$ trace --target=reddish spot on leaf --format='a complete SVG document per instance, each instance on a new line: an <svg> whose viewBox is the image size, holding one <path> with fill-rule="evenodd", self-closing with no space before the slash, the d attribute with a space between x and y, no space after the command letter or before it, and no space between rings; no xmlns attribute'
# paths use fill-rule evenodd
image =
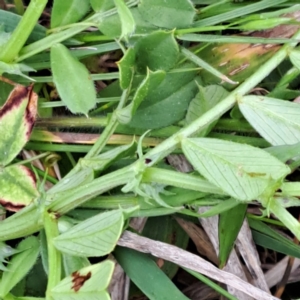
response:
<svg viewBox="0 0 300 300"><path fill-rule="evenodd" d="M90 279L92 274L89 272L85 275L79 275L81 274L77 271L72 273L72 284L73 282L72 290L73 288L75 292L78 292L80 289L88 279Z"/></svg>
<svg viewBox="0 0 300 300"><path fill-rule="evenodd" d="M263 177L267 175L266 173L260 173L250 172L247 174L251 177Z"/></svg>
<svg viewBox="0 0 300 300"><path fill-rule="evenodd" d="M29 101L26 109L26 113L25 118L27 122L29 127L27 132L28 138L29 139L36 117L37 113L37 107L38 95L34 92L33 91L33 87L32 85L29 87L27 87Z"/></svg>
<svg viewBox="0 0 300 300"><path fill-rule="evenodd" d="M147 158L146 157L145 162L147 164L149 164L153 161L151 159Z"/></svg>
<svg viewBox="0 0 300 300"><path fill-rule="evenodd" d="M10 111L15 107L18 107L23 100L27 97L28 92L28 88L21 85L17 85L13 90L9 96L8 100L7 101L2 107L0 110L0 118L4 115Z"/></svg>
<svg viewBox="0 0 300 300"><path fill-rule="evenodd" d="M9 194L1 192L0 193L0 204L7 210L11 211L16 212L20 210L30 203L31 202L24 202L19 193L16 192L16 188L20 187L24 187L24 189L32 189L36 190L36 178L34 172L25 166L21 165L17 166L17 167L20 172L17 173L19 181L18 180L12 188L14 192L13 196ZM8 172L6 175L8 178L12 176L12 174ZM32 195L32 200L33 200L35 195ZM7 170L10 168L6 169ZM24 182L25 179L25 184Z"/></svg>
<svg viewBox="0 0 300 300"><path fill-rule="evenodd" d="M1 107L0 112L0 118L11 111L15 108L19 107L24 100L25 102L27 98L28 99L28 103L26 109L26 111L24 117L26 124L28 128L26 134L28 140L36 118L37 111L37 107L38 95L34 92L33 91L33 84L28 87L26 87L21 85L17 85L13 90L9 96L9 97L5 104Z"/></svg>
<svg viewBox="0 0 300 300"><path fill-rule="evenodd" d="M17 205L4 199L0 199L0 204L7 210L11 211L16 212L20 210L26 206L23 204Z"/></svg>

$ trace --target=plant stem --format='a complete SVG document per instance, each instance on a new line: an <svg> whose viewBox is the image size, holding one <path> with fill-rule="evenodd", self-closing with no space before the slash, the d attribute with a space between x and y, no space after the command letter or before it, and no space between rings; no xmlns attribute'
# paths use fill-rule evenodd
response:
<svg viewBox="0 0 300 300"><path fill-rule="evenodd" d="M226 112L233 107L237 100L237 98L242 96L249 92L258 84L285 59L291 49L296 46L296 43L291 43L284 46L276 53L250 77L227 96L224 100L219 103L212 109L207 112L193 122L188 126L180 130L172 136L164 141L146 154L144 158L151 161L147 166L151 166L155 164L160 160L173 151L181 141L182 139L195 134L222 116ZM294 35L293 39L298 39L300 36L300 30Z"/></svg>
<svg viewBox="0 0 300 300"><path fill-rule="evenodd" d="M107 125L99 138L92 148L85 157L85 158L89 158L94 157L94 156L99 154L102 150L111 136L115 130L118 124L118 121L116 111L123 108L128 98L129 92L130 89L127 89L123 91L120 101L117 108L112 115Z"/></svg>
<svg viewBox="0 0 300 300"><path fill-rule="evenodd" d="M15 9L17 13L18 14L22 16L24 13L24 5L22 0L14 0L15 8Z"/></svg>
<svg viewBox="0 0 300 300"><path fill-rule="evenodd" d="M231 119L225 118L227 119L220 119L214 128L214 129L221 130L231 131L238 132L252 132L256 133L256 132L250 124L244 120Z"/></svg>
<svg viewBox="0 0 300 300"><path fill-rule="evenodd" d="M26 10L26 11L18 25L12 34L9 40L5 46L1 48L2 50L0 56L0 60L6 62L11 62L15 59L22 48L37 22L43 11L47 3L47 0L31 0L29 5Z"/></svg>
<svg viewBox="0 0 300 300"><path fill-rule="evenodd" d="M276 201L276 199L271 199L267 207L269 212L274 214L289 230L293 233L298 240L300 240L300 224L297 219L284 208L280 202Z"/></svg>
<svg viewBox="0 0 300 300"><path fill-rule="evenodd" d="M213 194L219 194L224 195L224 193L217 187L212 184L206 180L194 175L187 174L174 171L156 168L149 168L144 171L142 182L155 182L166 185L170 185L182 188L199 191L201 192Z"/></svg>
<svg viewBox="0 0 300 300"><path fill-rule="evenodd" d="M54 216L54 214L50 214L46 211L44 214L44 226L47 240L48 258L48 267L49 265L48 274L48 281L46 293L46 300L52 300L51 293L52 288L56 286L60 282L61 278L61 270L62 262L61 253L55 247L53 243L53 239L59 235L57 219Z"/></svg>
<svg viewBox="0 0 300 300"><path fill-rule="evenodd" d="M37 206L32 204L32 205L26 207L12 216L2 221L1 220L0 241L5 241L21 237L27 236L40 230L43 226L42 219L37 208Z"/></svg>
<svg viewBox="0 0 300 300"><path fill-rule="evenodd" d="M104 175L99 178L95 179L91 182L75 188L67 195L60 197L48 206L47 209L48 211L52 211L59 214L64 214L80 205L90 199L120 185L124 185L130 181L134 179L134 170L132 166L128 166L111 173Z"/></svg>
<svg viewBox="0 0 300 300"><path fill-rule="evenodd" d="M119 123L118 122L117 113L118 109L119 109L123 108L128 98L129 92L130 89L127 89L123 91L120 101L117 108L113 113L107 125L102 133L85 157L86 159L94 157L100 153L106 145L114 132ZM72 176L73 175L81 169L81 167L78 163L67 175L66 177Z"/></svg>
<svg viewBox="0 0 300 300"><path fill-rule="evenodd" d="M239 143L242 143L254 146L263 148L270 147L270 143L269 143L265 140L262 138L256 137L242 136L238 135L228 134L218 133L212 132L207 136L213 138L214 138L231 141Z"/></svg>

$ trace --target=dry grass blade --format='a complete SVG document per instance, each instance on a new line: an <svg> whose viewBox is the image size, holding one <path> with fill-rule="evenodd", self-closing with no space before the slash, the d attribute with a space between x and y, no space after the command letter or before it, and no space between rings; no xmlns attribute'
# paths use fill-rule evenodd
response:
<svg viewBox="0 0 300 300"><path fill-rule="evenodd" d="M199 227L195 224L179 218L176 218L176 220L189 236L193 241L196 247L198 252L203 256L206 256L209 260L210 261L217 265L219 264L219 260L209 239L205 232Z"/></svg>
<svg viewBox="0 0 300 300"><path fill-rule="evenodd" d="M269 289L262 270L261 265L257 251L257 250L253 242L251 231L249 227L248 223L245 219L237 238L236 245L246 264L250 274L253 280L253 284L264 291L269 292Z"/></svg>
<svg viewBox="0 0 300 300"><path fill-rule="evenodd" d="M279 283L283 276L287 266L289 258L287 255L285 258L280 261L272 268L265 273L265 278L269 288L273 287L274 286ZM300 259L298 259L296 258L293 264L292 270L292 274L300 265Z"/></svg>
<svg viewBox="0 0 300 300"><path fill-rule="evenodd" d="M218 220L219 220L218 216L214 216L209 218L203 218L199 219L200 222L210 239L214 247L216 253L219 254L218 226ZM226 267L225 265L224 270L241 278L242 280L247 281L247 278L244 271L239 259L234 249L230 255L227 262ZM241 290L235 288L231 285L228 286L228 291L239 299L242 300L249 300L254 298L250 297L249 298L249 294L241 292ZM207 207L201 207L197 212L202 213L210 209Z"/></svg>
<svg viewBox="0 0 300 300"><path fill-rule="evenodd" d="M111 299L116 300L124 300L128 299L129 295L129 290L130 282L129 278L125 273L121 266L118 264L116 260L111 257L110 259L114 260L115 264L115 267L111 283L110 284L109 289L111 297Z"/></svg>
<svg viewBox="0 0 300 300"><path fill-rule="evenodd" d="M255 287L236 276L223 270L220 270L210 263L198 256L190 253L175 246L152 240L138 235L131 232L125 231L118 242L118 246L127 247L145 253L149 253L156 257L159 257L172 262L180 266L193 270L220 282L221 282L257 299L264 300L277 300L279 299Z"/></svg>

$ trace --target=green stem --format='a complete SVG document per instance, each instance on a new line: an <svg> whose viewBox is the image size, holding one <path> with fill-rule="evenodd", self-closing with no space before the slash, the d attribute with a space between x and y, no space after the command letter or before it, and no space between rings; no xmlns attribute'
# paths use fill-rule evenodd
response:
<svg viewBox="0 0 300 300"><path fill-rule="evenodd" d="M47 3L47 0L31 0L29 5L26 10L26 11L18 25L11 36L8 42L2 49L0 56L0 60L6 62L12 62L17 56L24 45L42 13Z"/></svg>
<svg viewBox="0 0 300 300"><path fill-rule="evenodd" d="M53 211L59 214L64 214L80 205L90 199L120 185L124 185L130 181L134 179L134 172L133 168L129 166L118 170L114 172L104 175L96 179L91 182L78 187L79 188L74 188L72 192L68 193L68 195L60 197L52 203L47 207L48 211Z"/></svg>
<svg viewBox="0 0 300 300"><path fill-rule="evenodd" d="M156 182L161 184L174 186L182 188L187 189L213 194L219 194L224 195L224 193L217 187L212 184L206 180L199 177L199 176L182 173L174 171L156 168L149 168L144 171L142 182Z"/></svg>
<svg viewBox="0 0 300 300"><path fill-rule="evenodd" d="M253 137L244 136L228 134L219 133L211 132L208 136L208 137L231 141L235 142L240 143L251 145L257 147L263 148L270 147L270 143L269 143L265 140L263 138Z"/></svg>
<svg viewBox="0 0 300 300"><path fill-rule="evenodd" d="M229 119L227 118L225 119L220 119L216 125L215 125L214 129L218 130L222 130L238 132L256 132L250 124L244 120L233 119Z"/></svg>
<svg viewBox="0 0 300 300"><path fill-rule="evenodd" d="M205 70L219 78L223 81L227 82L234 85L238 83L231 80L217 69L210 65L199 57L189 50L183 47L181 47L181 52L185 58L186 58L199 66Z"/></svg>
<svg viewBox="0 0 300 300"><path fill-rule="evenodd" d="M300 224L298 220L296 219L284 208L280 202L276 201L276 199L271 199L267 206L268 208L269 213L273 213L289 230L293 233L298 240L300 240Z"/></svg>
<svg viewBox="0 0 300 300"><path fill-rule="evenodd" d="M24 5L22 0L14 0L15 8L15 9L17 13L18 14L22 16L24 13Z"/></svg>
<svg viewBox="0 0 300 300"><path fill-rule="evenodd" d="M85 158L89 158L94 157L94 156L99 154L102 150L111 136L114 132L118 124L117 114L116 113L118 110L123 108L128 98L130 88L128 91L127 89L123 91L120 101L117 108L112 115L107 125L102 133L100 137L93 146L92 148L85 157Z"/></svg>
<svg viewBox="0 0 300 300"><path fill-rule="evenodd" d="M3 300L16 300L16 297L15 297L10 293L8 294L4 297L3 296Z"/></svg>
<svg viewBox="0 0 300 300"><path fill-rule="evenodd" d="M57 218L55 218L53 214L49 214L48 212L45 212L44 217L44 226L47 240L48 258L48 267L49 265L48 274L48 281L46 293L46 300L52 300L51 293L52 288L56 286L60 282L61 278L61 272L62 260L60 252L56 249L53 243L53 239L59 235Z"/></svg>
<svg viewBox="0 0 300 300"><path fill-rule="evenodd" d="M85 157L86 159L94 157L100 153L104 148L108 142L108 141L114 132L118 125L119 124L117 116L117 110L123 108L128 98L129 90L124 90L123 92L120 101L117 108L113 113L107 125L102 133ZM67 175L66 177L69 177L73 175L78 172L81 168L81 167L78 163Z"/></svg>
<svg viewBox="0 0 300 300"><path fill-rule="evenodd" d="M1 220L0 241L5 241L26 236L36 232L43 227L42 219L36 205L31 205L18 212L12 216L2 221Z"/></svg>
<svg viewBox="0 0 300 300"><path fill-rule="evenodd" d="M67 152L65 151L71 152L82 153L86 153L90 150L92 146L90 145L76 145L62 144L58 144L33 142L29 142L25 145L25 149L32 150L44 151L61 152Z"/></svg>
<svg viewBox="0 0 300 300"><path fill-rule="evenodd" d="M105 127L108 123L108 118L106 117L101 116L97 117L93 117L89 118L83 117L54 117L48 118L38 119L35 124L36 127L52 127L59 128L78 127L83 128L90 127L94 127L101 128Z"/></svg>
<svg viewBox="0 0 300 300"><path fill-rule="evenodd" d="M53 34L44 38L25 47L24 47L20 53L20 55L15 62L19 62L34 55L47 49L56 44L65 40L86 29L90 26L86 25L83 25L79 22L77 27L70 28L64 31Z"/></svg>
<svg viewBox="0 0 300 300"><path fill-rule="evenodd" d="M263 65L243 83L228 95L224 100L219 103L212 109L207 112L193 122L188 126L180 130L172 136L164 141L146 154L144 158L151 161L147 166L152 166L167 155L171 153L184 138L195 134L206 127L208 125L220 118L223 114L232 108L237 103L237 98L242 96L249 92L267 76L285 59L291 48L296 46L295 42L284 46L276 53ZM297 32L292 39L298 39L300 36L300 32Z"/></svg>

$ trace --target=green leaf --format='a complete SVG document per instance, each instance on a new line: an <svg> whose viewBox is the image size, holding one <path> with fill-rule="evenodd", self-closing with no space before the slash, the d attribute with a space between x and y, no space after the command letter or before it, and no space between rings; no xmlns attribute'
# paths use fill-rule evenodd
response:
<svg viewBox="0 0 300 300"><path fill-rule="evenodd" d="M138 87L134 95L132 102L127 106L122 109L118 110L117 111L117 116L120 123L124 124L128 124L131 120L136 111L142 102L146 97L150 91L154 90L163 81L165 77L165 72L161 71L151 72L148 68L147 72L147 76L146 77Z"/></svg>
<svg viewBox="0 0 300 300"><path fill-rule="evenodd" d="M296 196L296 197L300 195L300 182L294 181L295 182L291 182L287 181L289 182L283 182L280 188L284 196Z"/></svg>
<svg viewBox="0 0 300 300"><path fill-rule="evenodd" d="M6 73L11 74L18 75L30 80L31 81L33 80L22 72L34 72L36 71L32 68L24 64L14 64L16 63L11 64L3 62L0 62L0 74Z"/></svg>
<svg viewBox="0 0 300 300"><path fill-rule="evenodd" d="M95 171L102 171L109 167L112 163L124 157L126 157L134 154L136 150L136 144L134 141L130 144L121 146L113 148L112 150L105 152L99 155L92 158L83 158L81 159L79 164L80 164L82 168L89 168L94 170Z"/></svg>
<svg viewBox="0 0 300 300"><path fill-rule="evenodd" d="M292 63L296 68L300 70L300 51L298 50L293 49L290 53L289 57Z"/></svg>
<svg viewBox="0 0 300 300"><path fill-rule="evenodd" d="M240 204L225 212L220 214L219 221L219 248L220 246L219 255L219 260L220 264L219 267L222 268L224 267L233 248L234 244L239 232L244 220L247 208L247 204Z"/></svg>
<svg viewBox="0 0 300 300"><path fill-rule="evenodd" d="M199 213L199 217L204 218L214 216L223 213L225 213L230 210L234 208L239 205L239 203L236 199L232 198L227 199L229 200L223 200L219 203L213 206L208 210L200 214Z"/></svg>
<svg viewBox="0 0 300 300"><path fill-rule="evenodd" d="M272 18L260 20L256 20L252 21L236 26L238 28L243 31L266 30L267 29L273 28L276 26L283 24L291 24L292 22L291 18L288 18L282 17L280 18Z"/></svg>
<svg viewBox="0 0 300 300"><path fill-rule="evenodd" d="M60 27L58 26L63 26L74 23L80 20L89 12L90 8L90 1L88 0L70 0L66 1L54 0L51 16L51 28Z"/></svg>
<svg viewBox="0 0 300 300"><path fill-rule="evenodd" d="M63 253L63 258L64 274L69 275L70 275L74 272L83 268L87 267L91 265L88 259L84 257L72 256L64 254Z"/></svg>
<svg viewBox="0 0 300 300"><path fill-rule="evenodd" d="M5 32L3 24L0 24L0 48L3 44L4 46L8 41L11 36L11 33L9 33Z"/></svg>
<svg viewBox="0 0 300 300"><path fill-rule="evenodd" d="M85 66L72 56L69 50L61 44L58 44L51 47L51 64L54 82L61 98L64 103L72 113L80 113L85 114L96 105L96 93L94 85L89 73Z"/></svg>
<svg viewBox="0 0 300 300"><path fill-rule="evenodd" d="M1 220L0 241L5 241L22 237L27 236L40 230L43 226L43 222L40 214L37 209L36 205L30 205L2 221Z"/></svg>
<svg viewBox="0 0 300 300"><path fill-rule="evenodd" d="M260 96L244 96L239 101L239 107L241 111L250 124L257 130L260 135L273 145L294 144L300 142L300 107L299 103L285 101L277 99Z"/></svg>
<svg viewBox="0 0 300 300"><path fill-rule="evenodd" d="M3 24L5 32L9 33L13 32L15 28L16 28L22 17L22 16L19 15L10 11L0 9L0 19L2 24ZM34 42L43 38L46 36L46 29L45 27L40 25L41 24L36 24L33 30L29 36L27 42L30 43Z"/></svg>
<svg viewBox="0 0 300 300"><path fill-rule="evenodd" d="M178 289L166 275L148 255L128 248L117 247L114 252L114 255L121 266L129 277L140 290L150 299L166 299L187 300L188 298L181 293Z"/></svg>
<svg viewBox="0 0 300 300"><path fill-rule="evenodd" d="M248 221L251 228L253 237L256 244L269 249L291 256L295 257L300 258L300 246L296 244L292 241L279 233L261 221L256 219L248 218Z"/></svg>
<svg viewBox="0 0 300 300"><path fill-rule="evenodd" d="M263 233L252 230L252 236L255 243L255 244L260 246L283 254L286 255L298 258L300 258L300 247L292 242L293 241L289 241L290 243L291 244L287 245L286 246L287 240L283 244L283 240L287 238L285 238L282 236L282 240L279 240L274 239L267 235Z"/></svg>
<svg viewBox="0 0 300 300"><path fill-rule="evenodd" d="M128 88L132 80L133 74L134 74L135 54L135 50L132 48L128 48L126 52L122 58L117 64L119 68L120 80L120 86L123 90Z"/></svg>
<svg viewBox="0 0 300 300"><path fill-rule="evenodd" d="M14 165L1 169L0 167L0 204L8 210L13 211L17 211L28 205L33 202L33 200L37 198L39 194L36 187L36 179L32 171L26 167L22 165Z"/></svg>
<svg viewBox="0 0 300 300"><path fill-rule="evenodd" d="M300 156L300 141L299 143L291 145L287 145L275 146L263 149L272 155L276 157L281 161L285 163L286 162L291 159L296 158L294 157Z"/></svg>
<svg viewBox="0 0 300 300"><path fill-rule="evenodd" d="M86 165L85 169L79 171L71 176L65 177L62 179L47 191L47 199L49 199L53 200L52 195L54 197L58 196L56 194L64 193L65 192L69 192L76 187L80 185L86 184L92 181L94 178L93 170L90 167L89 169Z"/></svg>
<svg viewBox="0 0 300 300"><path fill-rule="evenodd" d="M57 249L65 253L70 255L86 257L91 256L97 256L95 257L103 256L111 252L114 248L121 234L123 226L123 214L121 210L115 210L99 214L84 221L54 239L54 244Z"/></svg>
<svg viewBox="0 0 300 300"><path fill-rule="evenodd" d="M135 28L135 21L131 13L131 12L124 2L124 0L113 0L116 6L120 18L122 29L122 30L120 38L126 37L125 38L125 39L134 32Z"/></svg>
<svg viewBox="0 0 300 300"><path fill-rule="evenodd" d="M139 6L139 10L144 19L148 22L155 25L155 26L172 29L175 28L182 28L189 27L192 23L195 16L196 12L191 1L187 0L175 0L177 1L169 0L141 0L141 4Z"/></svg>
<svg viewBox="0 0 300 300"><path fill-rule="evenodd" d="M142 73L145 73L148 67L152 71L161 70L168 71L174 67L177 62L179 55L179 48L177 43L174 37L174 32L156 31L143 37L138 40L135 46L136 56L137 70Z"/></svg>
<svg viewBox="0 0 300 300"><path fill-rule="evenodd" d="M92 7L95 12L103 12L108 10L116 6L112 0L90 0L90 3Z"/></svg>
<svg viewBox="0 0 300 300"><path fill-rule="evenodd" d="M51 290L50 294L54 300L67 300L65 299L84 300L88 299L91 300L110 300L110 296L106 289L107 289L113 273L114 267L114 263L109 260L104 261L104 262L92 265L79 270L74 272L69 276L65 278L56 286Z"/></svg>
<svg viewBox="0 0 300 300"><path fill-rule="evenodd" d="M220 81L223 82L230 83L231 85L235 84L234 85L238 83L238 82L232 80L217 69L212 65L209 64L209 63L198 56L191 51L183 47L181 47L181 52L184 57L195 64L203 70L201 70L202 78L204 77L204 82L206 82L205 74L204 76L203 73L204 70L204 75L207 71L210 75L212 75L222 80ZM213 65L219 65L214 62ZM211 56L214 58L214 55ZM211 55L211 53L208 54Z"/></svg>
<svg viewBox="0 0 300 300"><path fill-rule="evenodd" d="M258 198L267 188L276 189L279 181L283 179L286 175L290 173L290 169L277 159L266 152L258 148L243 144L209 138L191 138L182 140L182 150L196 170L211 182L222 189L234 198L244 201L250 201Z"/></svg>
<svg viewBox="0 0 300 300"><path fill-rule="evenodd" d="M6 165L11 162L20 151L21 151L25 144L29 139L36 115L38 97L32 90L32 86L28 87L17 85L10 94L5 104L0 109L0 134L1 138L0 143L0 165Z"/></svg>
<svg viewBox="0 0 300 300"><path fill-rule="evenodd" d="M118 38L121 34L121 22L119 16L115 14L108 17L101 19L99 24L98 27L101 32L105 35L110 37L111 38ZM135 7L130 9L132 15L135 21L136 26L135 29L135 34L145 34L150 33L153 31L157 30L157 27L145 21L139 12L138 8ZM107 0L111 3L113 3L113 1L109 0Z"/></svg>
<svg viewBox="0 0 300 300"><path fill-rule="evenodd" d="M229 94L222 86L216 85L210 85L205 87L199 86L199 91L195 98L191 102L188 109L186 116L186 123L189 124L201 116L206 112L211 109ZM198 136L205 136L208 134L218 121L218 120L209 125L204 129L196 135Z"/></svg>
<svg viewBox="0 0 300 300"><path fill-rule="evenodd" d="M188 71L190 72L167 73L167 74L163 82L156 88L149 90L148 94L141 104L131 121L128 125L133 128L150 129L166 127L184 118L186 111L190 102L197 92L197 86L195 82L196 71ZM184 66L190 66L189 64Z"/></svg>
<svg viewBox="0 0 300 300"><path fill-rule="evenodd" d="M39 242L37 238L33 236L31 236L20 242L16 249L21 252L14 255L7 266L7 270L3 274L0 283L0 297L2 298L6 296L11 290L29 271L33 266L38 258L39 252Z"/></svg>
<svg viewBox="0 0 300 300"><path fill-rule="evenodd" d="M0 81L0 106L3 106L13 89L13 87L7 83L6 83L2 81Z"/></svg>

